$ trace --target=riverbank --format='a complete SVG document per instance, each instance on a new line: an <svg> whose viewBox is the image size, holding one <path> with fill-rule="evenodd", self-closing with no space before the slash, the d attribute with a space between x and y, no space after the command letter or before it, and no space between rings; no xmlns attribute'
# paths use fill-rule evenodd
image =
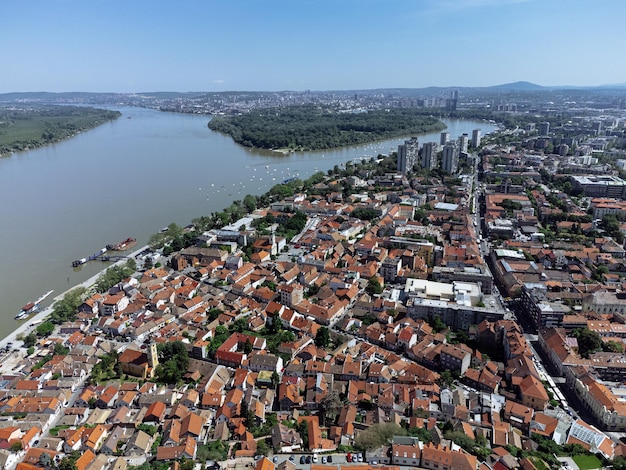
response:
<svg viewBox="0 0 626 470"><path fill-rule="evenodd" d="M167 113L141 108L118 108L124 114L121 118L57 144L21 153L18 158L0 158L0 194L12 202L0 208L4 231L0 230L0 253L5 269L0 271L0 339L22 324L13 319L24 304L53 289L54 296L98 273L105 265L95 261L73 269L70 261L87 256L102 247L130 236L137 239L139 246L147 244L151 235L171 222L183 227L199 216L209 216L250 195L262 195L278 183L294 177L305 179L318 171L325 171L357 158L389 154L405 139L391 139L372 144L315 152L295 152L288 155L245 148L233 142L231 138L211 131L206 126L206 116ZM483 122L446 120L449 134L455 137L479 127L486 134L493 129ZM93 191L93 179L106 178L107 191ZM420 136L420 142L439 141L440 133ZM167 181L168 191L155 190L155 182ZM52 296L41 307L49 304Z"/></svg>
<svg viewBox="0 0 626 470"><path fill-rule="evenodd" d="M143 251L150 247L147 244L127 255L127 258L108 265L102 270L88 279L66 290L62 293L54 298L52 304L25 321L12 332L4 338L0 340L0 349L4 349L11 342L10 350L18 349L19 353L8 353L5 358L0 356L0 373L5 373L11 371L22 358L25 353L25 348L22 347L22 341L17 337L24 337L35 330L38 324L44 322L53 311L55 303L63 298L69 292L77 288L82 287L88 289L94 285L102 274L108 269L113 266L126 264L127 259L134 258Z"/></svg>
<svg viewBox="0 0 626 470"><path fill-rule="evenodd" d="M89 107L42 105L25 107L21 109L14 104L9 108L0 106L0 121L8 122L4 133L0 135L0 157L9 156L15 153L39 148L60 142L119 118L121 112Z"/></svg>

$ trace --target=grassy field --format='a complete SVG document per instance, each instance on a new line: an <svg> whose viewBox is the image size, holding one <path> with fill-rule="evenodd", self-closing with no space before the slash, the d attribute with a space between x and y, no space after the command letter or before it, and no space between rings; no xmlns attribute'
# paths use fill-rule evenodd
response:
<svg viewBox="0 0 626 470"><path fill-rule="evenodd" d="M581 470L589 470L598 469L602 467L602 463L596 456L592 455L577 455L572 457L572 458Z"/></svg>
<svg viewBox="0 0 626 470"><path fill-rule="evenodd" d="M86 107L64 106L47 106L27 107L19 105L0 107L0 155L36 148L68 138L76 134L93 128L103 123L117 118L120 114L119 112Z"/></svg>

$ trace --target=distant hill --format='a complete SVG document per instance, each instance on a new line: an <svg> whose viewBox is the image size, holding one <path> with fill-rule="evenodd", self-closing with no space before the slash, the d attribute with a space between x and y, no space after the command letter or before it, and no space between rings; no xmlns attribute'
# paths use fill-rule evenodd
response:
<svg viewBox="0 0 626 470"><path fill-rule="evenodd" d="M292 90L274 91L270 92L238 90L221 92L213 91L180 92L170 91L160 91L129 93L91 92L22 92L0 93L0 103L20 101L24 102L100 104L135 105L152 100L208 98L219 96L237 95L238 99L247 94L252 100L267 93L309 93L302 91ZM429 96L435 97L450 96L452 92L457 91L462 95L476 95L493 94L498 95L552 92L558 90L568 91L577 90L605 93L615 90L622 92L626 87L626 83L608 84L596 86L578 86L568 85L544 86L526 81L515 82L481 87L455 86L433 86L417 88L399 88L395 87L370 89L324 90L316 90L312 93L335 93L341 95L352 95L362 93L380 93L391 94L402 97Z"/></svg>
<svg viewBox="0 0 626 470"><path fill-rule="evenodd" d="M506 91L533 91L546 90L546 87L529 82L525 81L518 81L516 82L510 83L493 86L485 87L486 89Z"/></svg>
<svg viewBox="0 0 626 470"><path fill-rule="evenodd" d="M619 83L617 84L609 84L601 85L593 88L608 89L622 89L626 88L626 83Z"/></svg>

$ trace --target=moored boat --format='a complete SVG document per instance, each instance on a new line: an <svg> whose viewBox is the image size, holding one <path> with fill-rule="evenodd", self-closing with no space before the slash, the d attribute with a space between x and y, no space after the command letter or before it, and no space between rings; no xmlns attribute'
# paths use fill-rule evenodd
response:
<svg viewBox="0 0 626 470"><path fill-rule="evenodd" d="M127 249L136 243L136 239L131 237L127 238L127 239L115 244L110 244L106 246L107 249L113 251L123 251Z"/></svg>
<svg viewBox="0 0 626 470"><path fill-rule="evenodd" d="M53 292L53 290L50 290L34 302L30 302L23 306L21 310L15 317L17 320L22 319L33 313L37 312L39 309L39 304Z"/></svg>

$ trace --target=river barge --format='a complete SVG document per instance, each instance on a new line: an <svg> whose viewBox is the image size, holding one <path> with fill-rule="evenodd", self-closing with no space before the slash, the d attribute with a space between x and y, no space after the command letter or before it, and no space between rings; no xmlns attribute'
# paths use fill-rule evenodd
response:
<svg viewBox="0 0 626 470"><path fill-rule="evenodd" d="M127 239L115 244L110 244L105 247L110 251L124 251L136 244L136 239L131 237L127 238Z"/></svg>

